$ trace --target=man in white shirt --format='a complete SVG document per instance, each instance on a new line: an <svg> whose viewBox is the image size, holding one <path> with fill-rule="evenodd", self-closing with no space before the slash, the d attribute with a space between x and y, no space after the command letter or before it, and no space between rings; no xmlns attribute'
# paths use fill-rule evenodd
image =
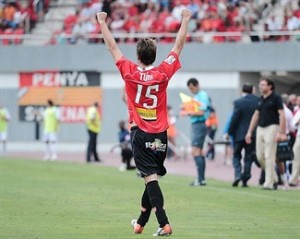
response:
<svg viewBox="0 0 300 239"><path fill-rule="evenodd" d="M298 182L298 178L300 173L300 109L299 109L293 118L292 124L297 130L296 140L293 147L294 157L292 168L292 174L290 178L289 179L289 185L292 186L297 186Z"/></svg>

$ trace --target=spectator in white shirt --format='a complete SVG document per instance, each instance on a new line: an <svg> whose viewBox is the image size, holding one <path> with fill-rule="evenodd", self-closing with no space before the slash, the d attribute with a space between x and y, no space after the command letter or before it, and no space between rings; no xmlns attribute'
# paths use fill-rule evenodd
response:
<svg viewBox="0 0 300 239"><path fill-rule="evenodd" d="M297 186L300 172L300 111L298 108L298 110L294 117L292 122L294 127L297 129L297 134L295 143L293 147L294 157L292 168L292 174L290 178L289 179L289 185L292 186Z"/></svg>

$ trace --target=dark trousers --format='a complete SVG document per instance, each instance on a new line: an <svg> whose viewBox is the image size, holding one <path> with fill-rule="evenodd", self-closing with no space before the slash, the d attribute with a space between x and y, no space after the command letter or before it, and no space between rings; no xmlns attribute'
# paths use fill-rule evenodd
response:
<svg viewBox="0 0 300 239"><path fill-rule="evenodd" d="M206 154L206 158L211 159L209 160L214 160L215 156L215 152L214 141L213 143L217 129L216 128L212 129L213 128L208 128L208 136L211 140L211 142L208 142L208 149Z"/></svg>
<svg viewBox="0 0 300 239"><path fill-rule="evenodd" d="M133 157L132 150L129 148L122 148L121 153L122 158L122 162L126 164L126 168L128 169L132 169L136 167L131 166L131 160Z"/></svg>
<svg viewBox="0 0 300 239"><path fill-rule="evenodd" d="M247 144L244 139L243 141L234 142L233 164L234 170L234 174L235 180L241 179L243 183L247 183L247 182L251 177L251 170L252 162L254 161L255 153L255 143ZM242 171L241 157L242 159L242 152L243 148L245 152L244 159L244 166Z"/></svg>
<svg viewBox="0 0 300 239"><path fill-rule="evenodd" d="M88 143L86 159L88 163L89 162L91 161L91 156L93 155L95 161L100 161L100 160L97 153L97 136L98 134L89 130L88 131L89 138Z"/></svg>

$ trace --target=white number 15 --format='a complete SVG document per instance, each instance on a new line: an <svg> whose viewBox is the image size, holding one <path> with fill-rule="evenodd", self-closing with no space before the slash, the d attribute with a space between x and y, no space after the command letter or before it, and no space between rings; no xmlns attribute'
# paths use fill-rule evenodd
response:
<svg viewBox="0 0 300 239"><path fill-rule="evenodd" d="M147 87L145 95L146 98L149 98L153 100L153 101L152 105L148 105L147 103L143 103L143 107L149 109L158 107L157 106L157 102L158 100L156 95L152 93L150 93L154 90L156 92L160 91L159 90L159 85L157 84L158 85L145 86L143 87ZM135 103L139 103L141 97L143 86L143 85L138 84L137 87L137 91L135 101Z"/></svg>

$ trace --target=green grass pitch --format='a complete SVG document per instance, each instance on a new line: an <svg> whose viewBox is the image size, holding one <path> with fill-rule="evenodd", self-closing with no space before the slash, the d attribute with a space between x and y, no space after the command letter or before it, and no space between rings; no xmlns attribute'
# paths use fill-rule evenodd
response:
<svg viewBox="0 0 300 239"><path fill-rule="evenodd" d="M142 179L138 178L134 172L119 172L117 168L86 164L63 162L49 162L2 157L0 161L0 238L7 239L92 239L112 239L153 238L153 234L158 227L154 212L142 235L134 235L130 226L131 219L138 216L140 208L140 197L144 188ZM167 175L159 181L164 194L166 210L173 228L173 234L170 238L187 239L278 239L300 239L300 190L293 190L263 191L259 187L241 188L232 188L230 183L208 180L208 187L189 187L190 177Z"/></svg>

